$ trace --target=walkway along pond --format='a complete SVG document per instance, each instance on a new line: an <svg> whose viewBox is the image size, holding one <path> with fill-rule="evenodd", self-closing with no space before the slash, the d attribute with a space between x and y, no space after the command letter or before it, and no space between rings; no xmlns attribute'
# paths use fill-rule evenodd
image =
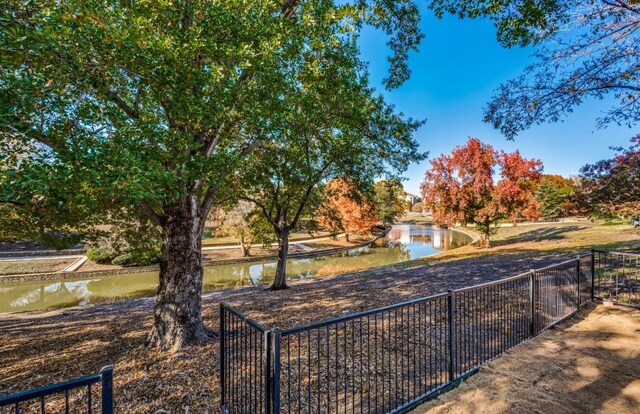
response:
<svg viewBox="0 0 640 414"><path fill-rule="evenodd" d="M386 238L379 240L379 245L355 249L336 255L290 260L287 267L287 273L290 280L317 276L332 275L347 272L368 269L427 256L471 243L471 237L461 232L419 225L396 225ZM158 277L157 272L136 273L88 277L87 279L64 280L50 280L34 282L10 282L0 283L0 312L16 312L48 309L142 297L154 296L157 285ZM203 290L217 290L227 288L270 283L275 273L276 263L272 261L265 261L205 267Z"/></svg>

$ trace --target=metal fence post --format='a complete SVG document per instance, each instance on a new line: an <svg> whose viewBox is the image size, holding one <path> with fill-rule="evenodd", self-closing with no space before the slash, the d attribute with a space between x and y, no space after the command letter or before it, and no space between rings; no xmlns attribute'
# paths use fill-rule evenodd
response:
<svg viewBox="0 0 640 414"><path fill-rule="evenodd" d="M456 363L455 356L455 346L454 305L454 291L449 288L447 297L448 307L449 335L449 356L450 354L449 363L449 381L453 382L455 378L455 367Z"/></svg>
<svg viewBox="0 0 640 414"><path fill-rule="evenodd" d="M580 260L580 255L578 255L577 258L577 309L579 309L581 305L581 296L580 285L581 269Z"/></svg>
<svg viewBox="0 0 640 414"><path fill-rule="evenodd" d="M272 397L273 401L273 414L280 414L281 394L280 390L281 356L281 330L277 327L273 332L273 381L272 379L273 387L273 393Z"/></svg>
<svg viewBox="0 0 640 414"><path fill-rule="evenodd" d="M272 331L266 331L264 335L265 359L264 373L265 389L264 397L265 413L267 414L271 414L273 396L272 381Z"/></svg>
<svg viewBox="0 0 640 414"><path fill-rule="evenodd" d="M591 287L590 296L592 303L595 299L595 250L591 248Z"/></svg>
<svg viewBox="0 0 640 414"><path fill-rule="evenodd" d="M109 365L104 367L100 370L101 382L102 413L103 414L113 414L113 366Z"/></svg>
<svg viewBox="0 0 640 414"><path fill-rule="evenodd" d="M535 336L535 278L535 270L531 269L530 272L530 290L529 294L530 306L530 335L531 337Z"/></svg>
<svg viewBox="0 0 640 414"><path fill-rule="evenodd" d="M225 359L226 355L225 342L226 331L225 326L225 311L223 303L221 301L220 306L220 379L221 401L221 406L225 408L226 402L225 396L226 392L225 388L226 380L226 376L225 367L226 363Z"/></svg>

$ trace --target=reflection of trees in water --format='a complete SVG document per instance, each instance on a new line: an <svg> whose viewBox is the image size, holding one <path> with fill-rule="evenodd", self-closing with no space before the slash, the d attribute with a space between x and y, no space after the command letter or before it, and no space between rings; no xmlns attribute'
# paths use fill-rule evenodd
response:
<svg viewBox="0 0 640 414"><path fill-rule="evenodd" d="M236 281L235 286L240 287L248 285L254 285L256 284L254 280L251 275L250 268L244 266L233 267L232 272Z"/></svg>
<svg viewBox="0 0 640 414"><path fill-rule="evenodd" d="M418 254L431 254L434 250L451 249L468 244L470 239L467 235L453 231L414 226L410 229L392 231L388 238L380 239L375 246L355 249L330 256L324 256L306 259L292 259L288 265L287 278L292 279L304 278L316 275L331 275L370 268L410 260L418 245ZM159 275L155 272L145 272L75 281L54 281L39 283L29 282L1 290L0 312L44 309L70 306L82 302L86 303L132 297L152 296L156 288ZM275 262L255 262L233 265L225 265L205 268L204 290L212 290L270 283L275 275Z"/></svg>

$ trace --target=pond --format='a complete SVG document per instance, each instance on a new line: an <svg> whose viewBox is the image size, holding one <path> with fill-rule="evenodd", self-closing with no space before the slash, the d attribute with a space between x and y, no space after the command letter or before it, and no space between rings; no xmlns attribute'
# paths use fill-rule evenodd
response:
<svg viewBox="0 0 640 414"><path fill-rule="evenodd" d="M287 267L287 275L290 280L317 276L323 276L373 268L431 255L470 243L472 239L467 235L457 231L418 225L395 225L386 238L378 241L374 246L355 249L329 256L289 260ZM77 305L153 296L157 285L158 277L157 272L96 276L85 279L33 282L0 283L0 312L15 312L67 307ZM240 264L210 266L205 268L203 290L214 290L251 285L266 284L273 280L276 264L273 260Z"/></svg>

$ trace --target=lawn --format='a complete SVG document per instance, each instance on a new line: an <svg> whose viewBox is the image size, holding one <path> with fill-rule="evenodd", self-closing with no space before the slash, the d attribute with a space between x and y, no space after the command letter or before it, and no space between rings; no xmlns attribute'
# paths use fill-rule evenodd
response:
<svg viewBox="0 0 640 414"><path fill-rule="evenodd" d="M8 393L95 372L103 365L115 364L115 393L117 406L129 413L160 412L215 412L219 399L218 368L218 341L195 345L173 356L145 349L145 337L152 323L153 299L141 299L60 310L0 316L0 392ZM593 245L614 249L640 248L639 233L628 226L599 226L588 224L555 224L501 228L491 249L467 246L432 257L403 264L336 276L318 277L292 282L289 291L267 292L261 287L246 287L204 294L203 315L206 324L213 329L218 329L218 303L223 300L241 309L251 317L268 326L286 327L372 308L516 274L528 269L548 265L587 250Z"/></svg>
<svg viewBox="0 0 640 414"><path fill-rule="evenodd" d="M0 262L0 276L5 275L25 274L42 273L54 272L61 271L77 259L49 259L51 260L27 261L12 261Z"/></svg>

